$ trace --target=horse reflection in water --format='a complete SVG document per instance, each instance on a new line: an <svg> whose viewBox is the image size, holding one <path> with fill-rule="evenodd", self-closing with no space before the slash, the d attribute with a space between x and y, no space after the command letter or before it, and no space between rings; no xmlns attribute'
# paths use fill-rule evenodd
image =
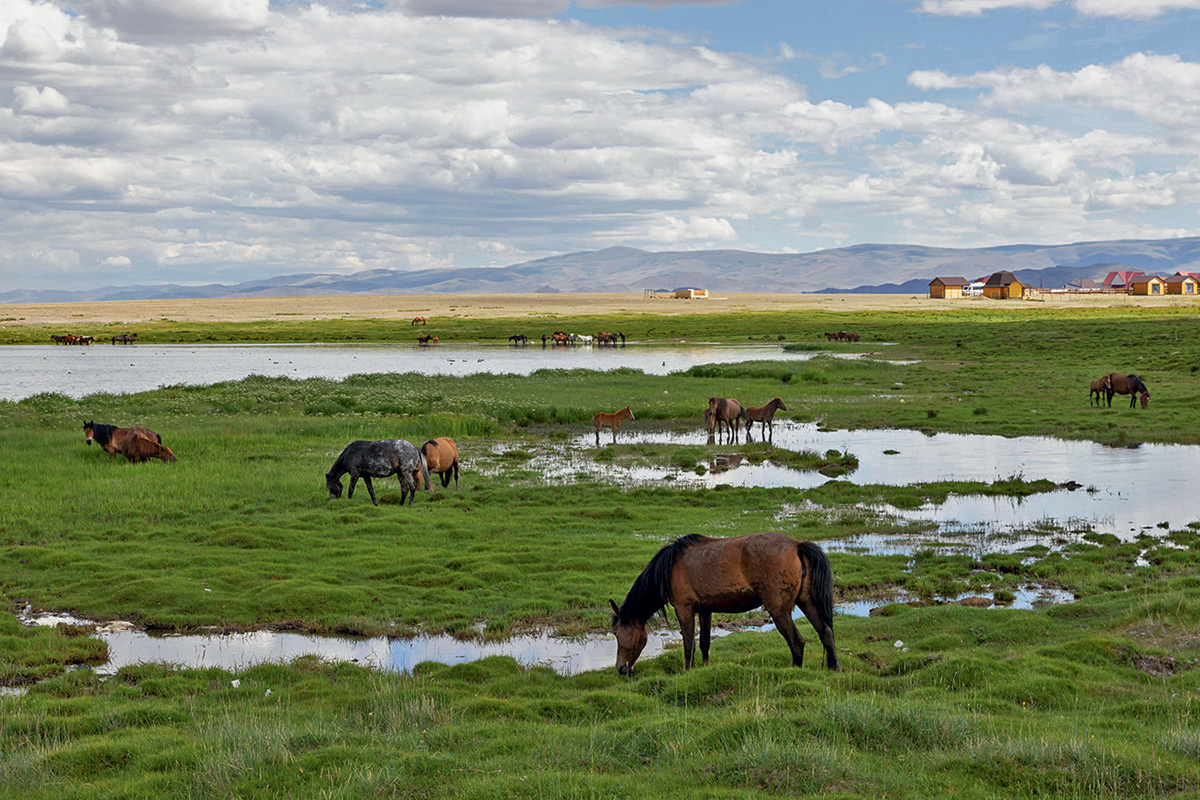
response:
<svg viewBox="0 0 1200 800"><path fill-rule="evenodd" d="M360 478L364 481L374 505L379 505L370 478L397 475L401 488L401 506L407 501L411 505L419 488L423 485L432 490L426 460L415 446L405 439L374 441L355 441L346 446L325 477L330 499L339 499L342 494L341 476L350 473L348 498L352 498L356 483Z"/></svg>
<svg viewBox="0 0 1200 800"><path fill-rule="evenodd" d="M673 604L683 639L685 669L694 666L695 617L700 619L700 648L703 664L708 664L712 613L742 613L763 606L788 644L794 666L802 666L805 642L792 619L792 609L798 606L816 630L825 651L825 665L839 671L833 635L833 581L830 563L821 548L814 543L797 541L779 532L769 532L718 540L693 533L661 548L635 580L622 605L610 600L613 632L618 643L617 666L620 674L630 674L647 641L647 621L668 603Z"/></svg>

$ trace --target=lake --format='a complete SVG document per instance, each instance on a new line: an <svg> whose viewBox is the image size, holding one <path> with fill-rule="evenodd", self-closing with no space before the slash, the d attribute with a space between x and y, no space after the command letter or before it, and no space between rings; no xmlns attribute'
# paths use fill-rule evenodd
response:
<svg viewBox="0 0 1200 800"><path fill-rule="evenodd" d="M172 384L200 385L241 379L251 375L339 379L355 374L402 372L459 376L482 373L527 375L538 369L589 369L603 371L626 367L660 375L708 363L729 363L760 359L804 361L824 351L785 352L781 345L735 345L715 343L632 343L622 347L571 346L544 347L539 343L525 347L497 344L430 345L400 344L122 345L98 344L90 346L20 345L0 347L0 400L19 400L44 392L55 392L77 399L96 393L125 393L147 391ZM859 354L833 354L853 359Z"/></svg>

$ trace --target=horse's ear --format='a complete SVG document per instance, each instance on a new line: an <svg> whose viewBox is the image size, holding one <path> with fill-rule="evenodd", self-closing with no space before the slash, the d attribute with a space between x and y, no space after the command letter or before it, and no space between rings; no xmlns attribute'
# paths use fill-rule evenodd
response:
<svg viewBox="0 0 1200 800"><path fill-rule="evenodd" d="M614 614L618 616L620 615L620 609L617 605L613 599L609 599L610 606Z"/></svg>

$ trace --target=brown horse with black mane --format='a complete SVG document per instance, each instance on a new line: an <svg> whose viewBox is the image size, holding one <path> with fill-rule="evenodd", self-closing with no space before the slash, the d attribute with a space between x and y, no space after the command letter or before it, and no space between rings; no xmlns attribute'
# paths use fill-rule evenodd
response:
<svg viewBox="0 0 1200 800"><path fill-rule="evenodd" d="M602 426L606 426L612 429L613 444L616 440L617 429L622 421L626 419L634 420L635 418L629 405L624 408L615 413L599 412L594 415L592 420L595 430L596 446L599 447L599 431Z"/></svg>
<svg viewBox="0 0 1200 800"><path fill-rule="evenodd" d="M805 643L792 618L792 608L799 607L817 632L825 651L825 666L839 671L833 636L833 580L831 566L821 547L811 542L800 542L776 531L722 539L690 534L662 547L636 579L622 605L609 601L613 612L612 629L618 644L617 667L620 674L630 674L647 641L647 621L669 603L674 607L683 639L685 669L694 666L695 617L700 619L700 648L703 664L708 663L712 613L743 613L763 605L790 648L793 666L802 667Z"/></svg>
<svg viewBox="0 0 1200 800"><path fill-rule="evenodd" d="M179 461L171 450L162 444L160 436L148 428L137 426L120 428L110 425L85 422L83 426L85 434L85 444L89 445L94 441L113 458L119 452L132 462L138 463L154 458L167 462Z"/></svg>
<svg viewBox="0 0 1200 800"><path fill-rule="evenodd" d="M426 441L419 450L426 460L429 474L439 474L443 488L448 487L452 476L457 489L458 487L459 464L457 447L453 439L446 437L440 437Z"/></svg>
<svg viewBox="0 0 1200 800"><path fill-rule="evenodd" d="M777 410L788 410L780 397L776 397L762 407L746 407L744 411L746 420L746 427L748 438L754 421L760 423L760 434L765 430L769 430L771 439L773 436L773 418Z"/></svg>
<svg viewBox="0 0 1200 800"><path fill-rule="evenodd" d="M1148 408L1150 394L1144 382L1135 374L1123 375L1115 372L1108 375L1109 385L1106 391L1108 407L1111 407L1114 394L1129 394L1131 398L1130 403L1130 408L1134 408L1139 395L1143 410Z"/></svg>
<svg viewBox="0 0 1200 800"><path fill-rule="evenodd" d="M730 444L740 440L738 420L746 420L746 412L737 400L731 398L709 397L709 409L712 415L706 418L710 435L715 431L718 443L720 443L720 435L722 423L725 426Z"/></svg>

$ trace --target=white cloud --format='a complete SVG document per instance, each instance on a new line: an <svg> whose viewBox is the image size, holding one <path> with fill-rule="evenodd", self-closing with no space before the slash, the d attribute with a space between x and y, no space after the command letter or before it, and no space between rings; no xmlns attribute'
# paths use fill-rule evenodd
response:
<svg viewBox="0 0 1200 800"><path fill-rule="evenodd" d="M1173 11L1200 9L1200 0L1070 0L1070 4L1082 15L1094 17L1110 17L1132 19L1152 19ZM989 11L1010 9L1045 10L1054 6L1066 4L1066 0L921 0L918 9L925 13L948 16L980 16Z"/></svg>
<svg viewBox="0 0 1200 800"><path fill-rule="evenodd" d="M250 32L263 28L268 22L268 0L72 0L72 7L95 25L112 27L124 36L176 36L181 38Z"/></svg>
<svg viewBox="0 0 1200 800"><path fill-rule="evenodd" d="M1150 232L1143 210L1186 207L1200 196L1200 131L1193 122L1200 68L1176 56L1140 54L1067 72L1044 68L913 72L908 83L932 95L925 101L810 99L808 90L764 61L720 52L659 31L609 30L538 17L535 1L504 6L507 18L419 15L396 9L284 4L269 12L252 3L179 3L168 25L164 3L87 1L77 18L44 1L0 0L0 96L13 99L0 116L0 280L9 285L42 259L49 269L98 269L109 259L138 279L208 280L290 272L513 262L554 252L620 243L649 246L721 247L769 229L796 246L853 242L867 218L895 239L911 234L942 245ZM137 7L158 21L134 20Z"/></svg>

